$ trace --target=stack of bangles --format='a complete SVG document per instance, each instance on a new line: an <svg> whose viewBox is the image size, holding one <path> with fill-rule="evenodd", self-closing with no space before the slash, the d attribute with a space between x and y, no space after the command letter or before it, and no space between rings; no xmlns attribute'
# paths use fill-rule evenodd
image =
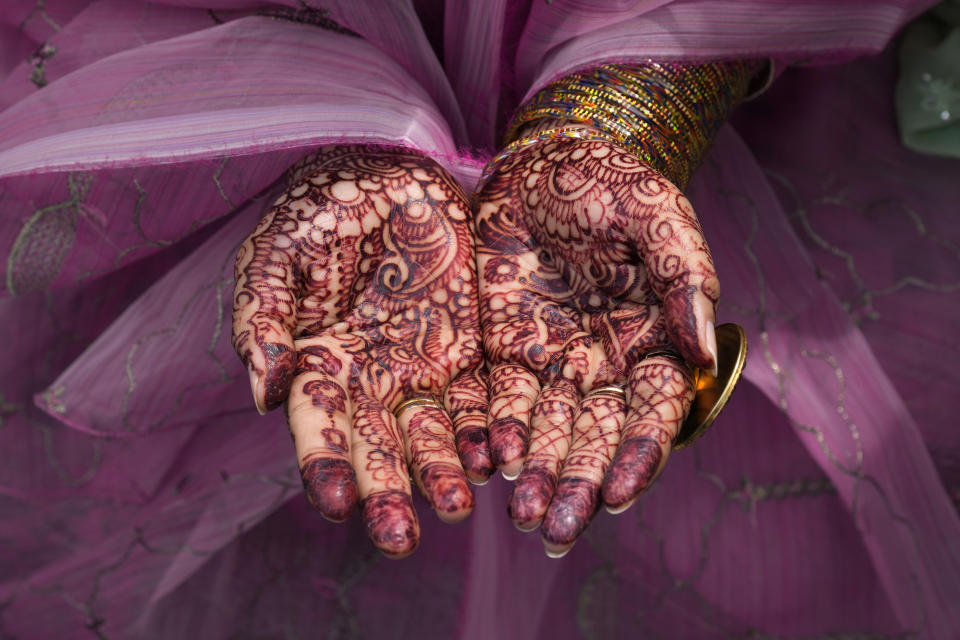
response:
<svg viewBox="0 0 960 640"><path fill-rule="evenodd" d="M482 186L505 158L523 148L544 140L563 138L602 140L620 145L635 155L682 190L703 158L718 130L747 93L751 80L766 63L759 61L718 61L699 64L650 61L632 64L604 64L587 71L572 73L544 87L519 109L508 128L505 148L488 163L479 182ZM522 135L524 131L550 120L565 121L567 125Z"/></svg>

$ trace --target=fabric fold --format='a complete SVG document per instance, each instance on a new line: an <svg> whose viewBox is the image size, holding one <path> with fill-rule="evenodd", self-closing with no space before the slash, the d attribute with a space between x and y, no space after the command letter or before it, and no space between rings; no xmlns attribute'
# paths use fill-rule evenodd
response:
<svg viewBox="0 0 960 640"><path fill-rule="evenodd" d="M449 129L430 100L401 69L359 38L324 32L325 38L315 38L316 27L252 16L110 56L70 74L0 114L0 130L16 132L0 141L0 247L8 255L4 275L7 293L17 295L90 277L128 263L182 238L198 226L222 216L276 180L299 157L324 143L365 141L424 149L461 176L479 172L472 163L450 162L456 156ZM291 76L284 71L292 60L310 70L308 78ZM334 56L342 62L335 67L322 62ZM211 90L211 74L219 81Z"/></svg>

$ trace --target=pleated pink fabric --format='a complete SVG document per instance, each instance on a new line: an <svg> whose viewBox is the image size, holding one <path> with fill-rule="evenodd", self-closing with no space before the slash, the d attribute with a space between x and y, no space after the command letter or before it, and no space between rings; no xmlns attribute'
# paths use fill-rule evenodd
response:
<svg viewBox="0 0 960 640"><path fill-rule="evenodd" d="M4 290L0 318L8 349L0 385L0 634L17 638L355 638L954 638L960 625L960 446L956 327L960 303L957 161L924 158L899 146L892 114L892 56L791 70L791 62L834 63L881 51L901 25L929 2L785 2L766 0L595 2L448 2L441 64L419 22L437 3L328 2L304 8L230 0L48 2L11 2L0 21L0 243ZM719 421L695 447L676 453L656 487L623 516L601 515L564 560L547 560L538 537L514 531L503 511L509 486L498 478L477 492L477 511L460 526L439 524L421 501L423 544L401 563L380 559L357 521L327 524L305 504L282 414L257 415L229 336L233 255L259 217L285 169L316 146L353 140L418 148L435 157L470 191L507 115L522 97L561 73L601 61L650 57L689 59L743 56L774 57L781 77L723 130L688 190L714 254L724 289L720 320L742 323L752 344L745 379Z"/></svg>

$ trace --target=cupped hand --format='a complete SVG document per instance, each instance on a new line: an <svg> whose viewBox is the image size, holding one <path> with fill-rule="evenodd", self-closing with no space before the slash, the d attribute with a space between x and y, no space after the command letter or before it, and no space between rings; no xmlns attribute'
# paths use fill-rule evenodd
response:
<svg viewBox="0 0 960 640"><path fill-rule="evenodd" d="M490 374L489 441L493 462L509 478L519 474L508 506L516 527L529 531L539 525L549 555L567 551L603 503L612 513L625 510L661 471L694 396L693 366L714 370L716 347L713 324L720 290L711 257L692 208L679 189L627 151L608 142L564 139L538 142L508 156L477 195L476 221L481 327ZM625 394L601 390L608 385L624 385Z"/></svg>
<svg viewBox="0 0 960 640"><path fill-rule="evenodd" d="M292 168L287 188L241 247L237 257L233 323L234 346L249 369L256 406L262 413L284 403L308 500L329 520L344 521L360 503L367 531L375 544L388 555L400 557L413 551L419 541L419 525L411 498L411 477L441 519L452 522L467 517L475 504L467 481L484 482L493 471L485 438L486 386L482 371L473 239L468 201L455 180L433 161L412 151L361 146L327 147ZM436 406L410 406L395 417L393 411L404 399L433 398Z"/></svg>

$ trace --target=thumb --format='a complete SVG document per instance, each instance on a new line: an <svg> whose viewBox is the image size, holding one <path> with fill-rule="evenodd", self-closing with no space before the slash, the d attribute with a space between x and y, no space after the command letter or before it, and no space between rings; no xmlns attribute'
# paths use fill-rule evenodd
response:
<svg viewBox="0 0 960 640"><path fill-rule="evenodd" d="M257 230L240 246L235 267L235 285L233 315L233 346L248 369L255 404L261 415L282 404L289 394L296 363L296 352L292 335L296 322L297 295L295 254L289 243L278 243L271 224L272 212L261 223Z"/></svg>
<svg viewBox="0 0 960 640"><path fill-rule="evenodd" d="M716 367L716 340L714 332L715 312L720 293L720 286L710 252L690 203L675 186L660 177L659 181L645 180L643 188L648 190L661 189L652 213L640 217L636 229L650 284L662 302L667 333L672 343L691 365L713 371ZM651 182L659 182L659 186L653 187Z"/></svg>

